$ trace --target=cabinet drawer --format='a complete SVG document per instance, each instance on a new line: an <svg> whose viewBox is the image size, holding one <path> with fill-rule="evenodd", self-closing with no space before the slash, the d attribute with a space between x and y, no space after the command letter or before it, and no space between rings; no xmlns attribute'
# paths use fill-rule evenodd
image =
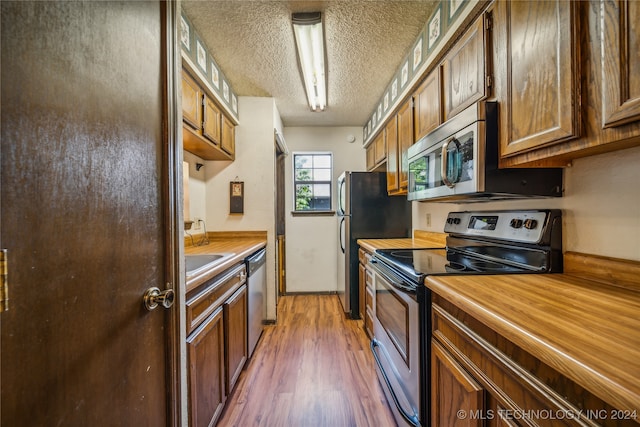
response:
<svg viewBox="0 0 640 427"><path fill-rule="evenodd" d="M373 305L373 293L369 286L368 288L367 286L365 293L365 303L368 310L373 310L374 306Z"/></svg>
<svg viewBox="0 0 640 427"><path fill-rule="evenodd" d="M371 338L373 338L373 311L368 308L367 308L365 316L364 324L366 333Z"/></svg>
<svg viewBox="0 0 640 427"><path fill-rule="evenodd" d="M207 282L204 286L193 292L193 296L187 295L186 309L187 331L187 335L191 332L214 311L245 282L246 276L246 268L244 262L235 267L230 269Z"/></svg>
<svg viewBox="0 0 640 427"><path fill-rule="evenodd" d="M364 265L366 265L367 261L367 257L366 256L367 252L362 249L359 249L358 254L359 262Z"/></svg>
<svg viewBox="0 0 640 427"><path fill-rule="evenodd" d="M373 273L370 268L366 268L366 280L365 278L366 287L372 291L373 293L374 288L373 277Z"/></svg>

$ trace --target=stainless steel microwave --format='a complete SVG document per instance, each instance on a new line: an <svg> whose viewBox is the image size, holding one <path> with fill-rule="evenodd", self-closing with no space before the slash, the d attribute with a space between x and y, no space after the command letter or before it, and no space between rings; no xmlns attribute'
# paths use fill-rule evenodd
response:
<svg viewBox="0 0 640 427"><path fill-rule="evenodd" d="M557 197L562 196L562 168L498 168L499 149L498 132L498 102L478 102L444 123L410 147L408 151L409 165L408 199L419 201L444 201L475 202L518 198Z"/></svg>

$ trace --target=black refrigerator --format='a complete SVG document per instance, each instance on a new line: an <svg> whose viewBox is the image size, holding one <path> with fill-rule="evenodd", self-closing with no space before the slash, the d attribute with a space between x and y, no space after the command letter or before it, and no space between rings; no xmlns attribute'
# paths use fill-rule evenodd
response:
<svg viewBox="0 0 640 427"><path fill-rule="evenodd" d="M338 255L338 293L346 316L355 319L359 319L359 288L358 249L357 240L368 238L399 238L411 236L411 202L408 202L406 196L387 196L386 172L351 172L347 171L341 174L337 181L338 201L337 211L339 240Z"/></svg>

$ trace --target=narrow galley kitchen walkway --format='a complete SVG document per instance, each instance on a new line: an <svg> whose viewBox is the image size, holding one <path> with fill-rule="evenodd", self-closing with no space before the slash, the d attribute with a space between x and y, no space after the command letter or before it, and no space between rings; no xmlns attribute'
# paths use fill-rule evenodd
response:
<svg viewBox="0 0 640 427"><path fill-rule="evenodd" d="M288 295L280 298L278 305L278 324L267 327L250 362L240 378L237 386L230 397L218 426L313 427L379 427L396 426L393 417L387 405L383 391L377 379L368 339L362 328L361 321L345 319L337 295Z"/></svg>

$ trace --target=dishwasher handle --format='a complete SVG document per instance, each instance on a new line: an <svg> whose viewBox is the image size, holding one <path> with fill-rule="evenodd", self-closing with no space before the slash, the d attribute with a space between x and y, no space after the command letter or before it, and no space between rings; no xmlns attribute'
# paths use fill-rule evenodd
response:
<svg viewBox="0 0 640 427"><path fill-rule="evenodd" d="M250 276L261 267L265 265L266 261L266 248L265 248L250 256L246 259L248 274Z"/></svg>

